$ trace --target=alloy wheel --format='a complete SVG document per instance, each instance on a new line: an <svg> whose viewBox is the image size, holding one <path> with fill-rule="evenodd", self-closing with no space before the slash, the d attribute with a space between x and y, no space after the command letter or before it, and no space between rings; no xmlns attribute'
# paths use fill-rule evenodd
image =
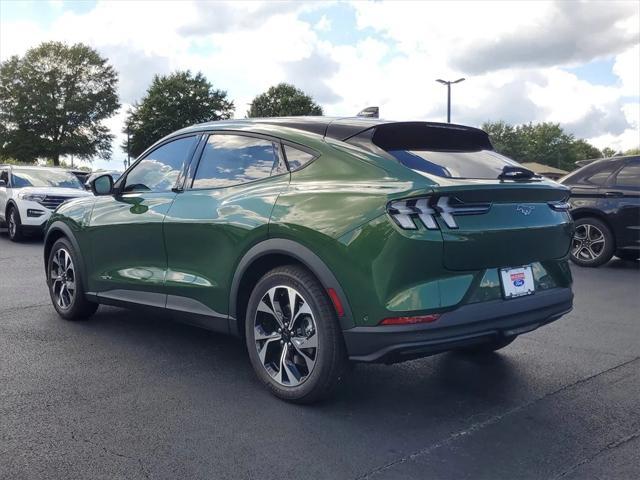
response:
<svg viewBox="0 0 640 480"><path fill-rule="evenodd" d="M600 257L605 247L605 237L602 231L597 226L586 223L578 226L575 231L572 243L571 255L580 260L592 261Z"/></svg>
<svg viewBox="0 0 640 480"><path fill-rule="evenodd" d="M269 375L279 384L290 387L298 386L308 378L316 364L318 349L318 335L314 316L309 305L300 292L289 286L280 285L270 288L264 295L258 305L254 321L254 340L260 362Z"/></svg>
<svg viewBox="0 0 640 480"><path fill-rule="evenodd" d="M15 237L17 229L17 221L15 217L15 210L12 209L10 214L9 216L8 227L8 231L10 238L11 238Z"/></svg>
<svg viewBox="0 0 640 480"><path fill-rule="evenodd" d="M76 290L76 284L75 286L76 277L72 259L68 251L63 248L59 248L53 255L50 268L50 274L52 294L58 306L63 309L67 309L72 305Z"/></svg>

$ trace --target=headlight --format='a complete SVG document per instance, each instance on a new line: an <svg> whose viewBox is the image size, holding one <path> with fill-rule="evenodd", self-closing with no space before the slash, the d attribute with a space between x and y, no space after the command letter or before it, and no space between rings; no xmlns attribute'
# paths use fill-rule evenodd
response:
<svg viewBox="0 0 640 480"><path fill-rule="evenodd" d="M45 200L46 196L45 194L25 193L19 193L18 196L21 199L27 201L41 202Z"/></svg>

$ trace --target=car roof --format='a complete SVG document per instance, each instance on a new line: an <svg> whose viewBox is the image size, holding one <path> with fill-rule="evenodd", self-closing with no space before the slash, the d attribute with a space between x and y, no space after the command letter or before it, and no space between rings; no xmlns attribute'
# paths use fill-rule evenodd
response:
<svg viewBox="0 0 640 480"><path fill-rule="evenodd" d="M278 117L224 120L204 123L191 126L176 132L181 134L210 129L231 129L239 127L245 128L252 125L258 126L262 125L277 126L298 130L342 141L346 140L362 132L381 125L394 124L414 124L418 123L433 127L470 131L481 131L481 130L463 125L424 121L414 122L408 122L360 117L336 117L314 116L301 116L297 117Z"/></svg>

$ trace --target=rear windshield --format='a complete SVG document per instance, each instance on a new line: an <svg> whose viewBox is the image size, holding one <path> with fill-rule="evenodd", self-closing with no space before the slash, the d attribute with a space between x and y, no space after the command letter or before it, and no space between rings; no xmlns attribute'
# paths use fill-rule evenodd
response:
<svg viewBox="0 0 640 480"><path fill-rule="evenodd" d="M82 186L76 176L69 172L61 170L47 169L13 169L12 174L12 185L14 188L31 187L54 187L77 188L81 190Z"/></svg>
<svg viewBox="0 0 640 480"><path fill-rule="evenodd" d="M504 166L519 166L518 163L492 150L481 150L473 152L416 150L395 149L387 151L405 166L414 170L441 177L485 179L496 179L502 172Z"/></svg>

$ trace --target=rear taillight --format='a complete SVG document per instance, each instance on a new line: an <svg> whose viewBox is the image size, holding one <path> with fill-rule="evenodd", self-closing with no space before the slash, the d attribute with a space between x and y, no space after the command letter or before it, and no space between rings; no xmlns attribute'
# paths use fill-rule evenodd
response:
<svg viewBox="0 0 640 480"><path fill-rule="evenodd" d="M438 198L435 202L430 197L426 197L414 199L408 199L390 202L387 208L388 213L401 228L411 230L418 228L415 222L416 216L427 229L439 229L438 225L436 221L436 216L440 216L447 227L454 229L459 228L453 216L472 215L484 214L490 210L492 204L484 203L465 203L455 198L445 196Z"/></svg>
<svg viewBox="0 0 640 480"><path fill-rule="evenodd" d="M379 323L379 325L405 325L425 323L430 323L434 322L439 319L440 315L438 314L431 314L427 315L415 316L410 316L394 317L386 318Z"/></svg>
<svg viewBox="0 0 640 480"><path fill-rule="evenodd" d="M569 211L571 207L569 203L565 201L561 201L563 202L549 202L548 204L551 209L555 211L558 211L565 212Z"/></svg>

